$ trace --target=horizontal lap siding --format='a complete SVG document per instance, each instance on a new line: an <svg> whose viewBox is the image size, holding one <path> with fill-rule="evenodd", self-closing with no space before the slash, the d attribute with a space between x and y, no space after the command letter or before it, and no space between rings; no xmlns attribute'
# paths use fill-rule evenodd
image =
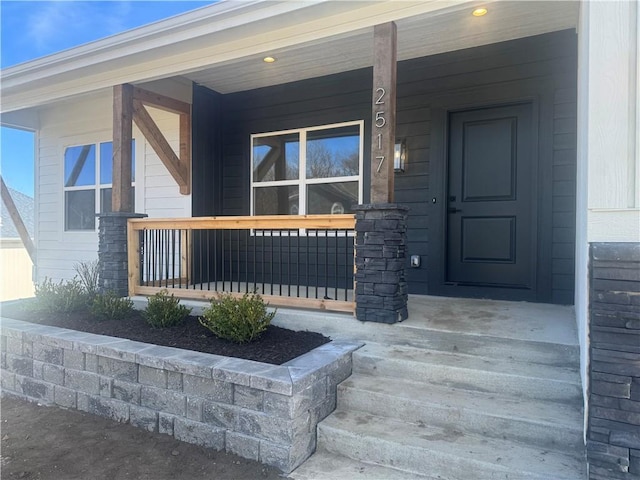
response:
<svg viewBox="0 0 640 480"><path fill-rule="evenodd" d="M98 241L97 232L64 232L64 195L63 191L64 151L66 146L110 141L112 137L112 99L110 94L91 96L79 101L66 103L51 107L41 112L36 161L37 222L36 229L37 265L37 280L42 281L46 276L55 280L70 279L75 275L74 264L97 259ZM136 188L136 211L145 213L153 217L190 217L190 196L180 195L177 185L158 157L135 126L133 132L137 147ZM179 139L177 116L152 109L152 116L174 150L178 153Z"/></svg>
<svg viewBox="0 0 640 480"><path fill-rule="evenodd" d="M551 163L551 175L541 179L543 184L548 182L552 195L551 230L552 272L552 297L545 300L565 304L573 303L575 224L576 108L576 41L574 32L567 31L402 62L398 66L398 94L397 137L406 139L409 157L406 172L395 176L396 202L410 206L408 229L409 255L421 255L425 266L429 243L428 214L431 198L429 193L431 105L442 96L468 92L481 87L494 87L517 93L521 82L532 79L552 83L554 91L553 117L539 119L541 124L553 122L553 159L540 158L540 163ZM409 292L425 294L429 292L426 272L422 269L408 269ZM476 103L490 105L492 100L479 98Z"/></svg>
<svg viewBox="0 0 640 480"><path fill-rule="evenodd" d="M432 118L431 105L442 96L468 92L479 87L495 87L517 96L523 81L551 82L554 89L553 116L540 119L540 123L553 124L553 158L541 159L549 164L549 173L542 181L548 184L547 191L552 192L549 243L545 248L551 252L553 293L550 299L557 303L572 303L575 223L576 45L574 32L567 31L401 62L398 66L397 137L406 139L409 156L406 172L395 176L395 201L410 207L408 223L408 255L423 256L423 269L407 269L410 293L429 294L425 266L428 253L429 231L428 226L431 197L429 190L430 174L435 160L430 158ZM202 145L201 153L194 158L194 166L222 195L213 199L202 187L194 198L194 210L201 214L246 215L250 214L250 134L284 130L355 120L365 120L364 201L368 201L371 103L372 73L370 68L346 73L229 95L217 95L215 113L211 103L194 101L195 116L201 124L193 130L198 139L194 144L194 153L204 136L219 135L218 146ZM491 105L491 99L486 99L485 104Z"/></svg>
<svg viewBox="0 0 640 480"><path fill-rule="evenodd" d="M229 95L223 97L222 142L222 182L223 196L222 215L248 215L250 211L250 134L284 130L356 120L364 120L368 122L370 116L371 70L361 70L338 75ZM365 136L365 152L369 149Z"/></svg>

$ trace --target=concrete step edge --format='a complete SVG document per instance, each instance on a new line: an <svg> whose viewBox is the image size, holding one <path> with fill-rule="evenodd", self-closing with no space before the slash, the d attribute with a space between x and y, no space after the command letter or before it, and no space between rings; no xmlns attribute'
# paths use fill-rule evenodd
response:
<svg viewBox="0 0 640 480"><path fill-rule="evenodd" d="M354 454L357 461L375 461L379 464L417 473L422 472L427 466L437 476L451 480L467 480L469 471L474 471L474 479L517 478L521 480L575 480L583 478L583 460L578 456L519 445L509 442L464 435L458 432L441 428L421 427L373 415L338 410L319 425L319 443L328 450L345 455ZM368 455L373 456L376 460L369 459Z"/></svg>

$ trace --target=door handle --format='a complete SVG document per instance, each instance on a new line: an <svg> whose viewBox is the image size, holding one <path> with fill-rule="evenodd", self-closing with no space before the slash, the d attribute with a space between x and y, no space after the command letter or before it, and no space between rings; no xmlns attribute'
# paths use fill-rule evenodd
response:
<svg viewBox="0 0 640 480"><path fill-rule="evenodd" d="M448 209L448 213L458 213L463 211L454 207L449 207Z"/></svg>

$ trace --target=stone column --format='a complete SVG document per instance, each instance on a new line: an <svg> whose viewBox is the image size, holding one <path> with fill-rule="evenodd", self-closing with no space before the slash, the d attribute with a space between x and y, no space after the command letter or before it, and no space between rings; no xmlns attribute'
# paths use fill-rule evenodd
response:
<svg viewBox="0 0 640 480"><path fill-rule="evenodd" d="M356 281L355 291L356 313L358 320L385 323L396 323L408 318L407 303L407 288L405 268L406 256L407 207L396 204L370 204L356 206L356 245L355 249Z"/></svg>
<svg viewBox="0 0 640 480"><path fill-rule="evenodd" d="M640 243L623 243L608 242L590 244L590 322L589 411L587 441L587 457L589 464L590 479L640 479Z"/></svg>
<svg viewBox="0 0 640 480"><path fill-rule="evenodd" d="M111 291L118 295L123 297L128 295L128 268L127 245L127 219L132 218L143 218L148 215L128 212L112 212L98 215L99 221L99 246L98 250L99 272L98 286L101 292Z"/></svg>

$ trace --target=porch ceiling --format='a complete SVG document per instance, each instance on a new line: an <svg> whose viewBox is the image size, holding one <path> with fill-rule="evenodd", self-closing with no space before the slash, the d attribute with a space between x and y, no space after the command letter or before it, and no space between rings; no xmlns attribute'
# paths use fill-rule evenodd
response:
<svg viewBox="0 0 640 480"><path fill-rule="evenodd" d="M227 0L182 15L7 69L2 70L2 123L29 127L36 123L33 109L96 92L109 92L114 85L126 83L139 84L165 79L188 79L222 93L231 93L367 67L373 64L373 26L394 20L398 27L398 59L403 60L570 28L577 26L579 5L578 1L422 0L329 1L325 0L285 1L255 0L244 2ZM472 17L471 11L480 4L490 11L485 17ZM277 57L275 64L265 64L261 59L266 55Z"/></svg>
<svg viewBox="0 0 640 480"><path fill-rule="evenodd" d="M471 16L471 10L481 4L477 2L463 3L439 2L441 9L396 20L398 31L398 60L404 60L572 28L577 26L579 3L575 1L492 1L482 3L490 11L486 16L478 18ZM186 78L223 94L248 90L373 66L373 27L364 27L350 32L286 47L262 51L258 54L220 63L214 66L186 74ZM267 54L277 59L275 63L267 64L261 60ZM449 7L443 8L445 3L450 3Z"/></svg>

